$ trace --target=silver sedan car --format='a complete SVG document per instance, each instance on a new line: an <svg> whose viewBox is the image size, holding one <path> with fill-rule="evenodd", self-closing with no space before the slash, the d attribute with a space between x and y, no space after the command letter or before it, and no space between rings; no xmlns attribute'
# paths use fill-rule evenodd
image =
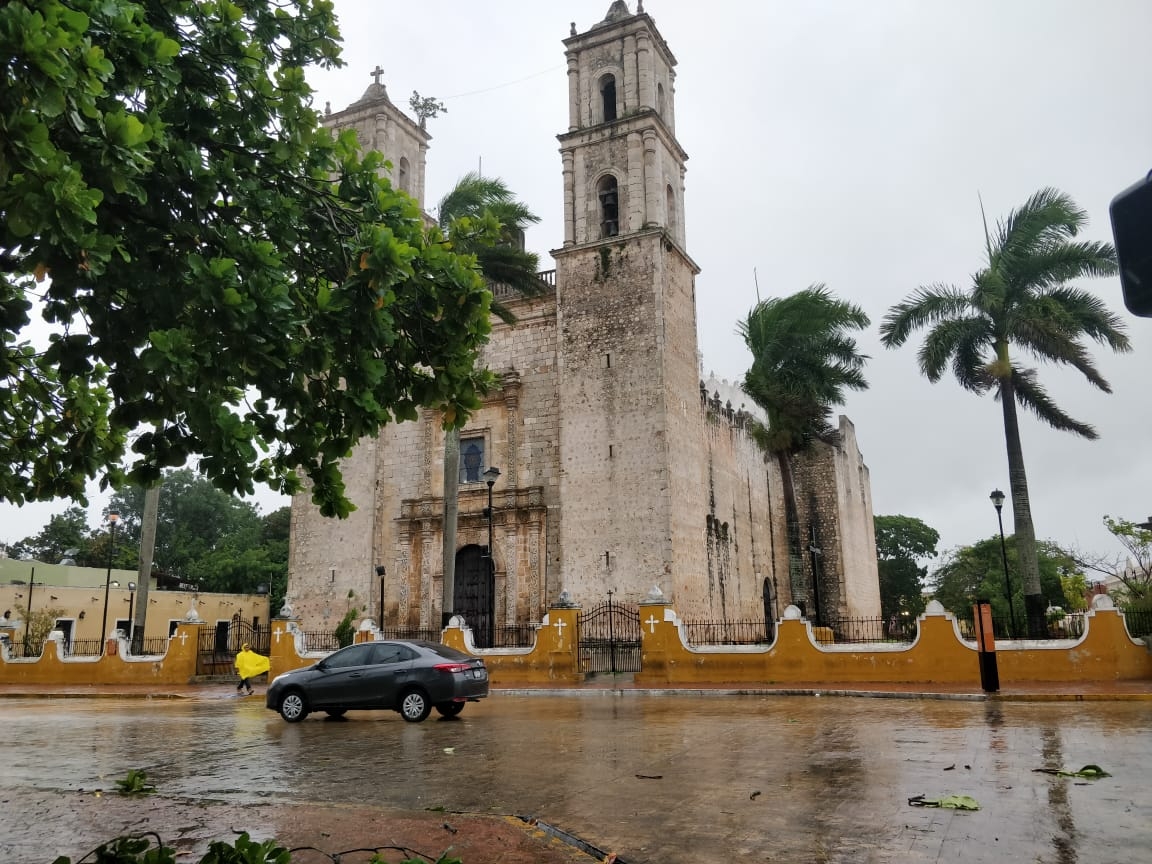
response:
<svg viewBox="0 0 1152 864"><path fill-rule="evenodd" d="M339 650L313 665L281 674L267 688L266 707L279 713L287 722L300 722L311 712L322 711L333 717L340 717L350 710L396 710L407 721L416 723L425 720L433 707L446 718L458 715L469 701L478 701L489 694L489 680L484 661L439 643L391 640L360 643Z"/></svg>

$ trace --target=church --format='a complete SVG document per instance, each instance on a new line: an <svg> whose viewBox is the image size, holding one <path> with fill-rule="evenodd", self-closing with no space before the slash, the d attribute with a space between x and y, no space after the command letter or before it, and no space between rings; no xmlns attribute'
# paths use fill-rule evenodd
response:
<svg viewBox="0 0 1152 864"><path fill-rule="evenodd" d="M563 40L567 61L569 127L559 133L565 230L542 296L525 299L498 285L491 290L519 319L512 326L496 321L480 361L496 374L498 385L461 431L455 581L450 611L465 617L482 648L497 629L536 622L558 601L589 608L609 599L634 605L656 590L686 619L700 621L777 620L791 603L818 623L881 614L869 478L850 421L841 416L839 441L792 457L796 519L786 519L782 476L775 458L760 448L748 430L756 411L737 388L703 376L698 354L695 279L700 270L688 251L684 216L687 155L676 138L675 57L641 2L634 14L623 0L615 0L603 21ZM357 447L342 466L348 495L358 508L345 520L322 518L305 493L293 500L288 598L305 629L330 629L352 608L392 631L439 628L443 616L444 434L440 413L425 409L417 420L389 426ZM331 130L355 129L363 148L381 151L391 163L391 182L423 204L428 132L391 102L379 73L359 101L324 118Z"/></svg>

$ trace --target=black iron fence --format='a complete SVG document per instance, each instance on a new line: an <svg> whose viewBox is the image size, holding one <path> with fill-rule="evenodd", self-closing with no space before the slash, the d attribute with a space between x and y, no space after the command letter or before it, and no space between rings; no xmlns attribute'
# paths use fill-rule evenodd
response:
<svg viewBox="0 0 1152 864"><path fill-rule="evenodd" d="M438 643L442 642L442 632L440 628L426 627L385 627L380 632L380 637L384 639L428 641Z"/></svg>
<svg viewBox="0 0 1152 864"><path fill-rule="evenodd" d="M169 637L155 637L145 638L136 633L129 645L129 654L135 656L150 656L165 655L168 649Z"/></svg>
<svg viewBox="0 0 1152 864"><path fill-rule="evenodd" d="M1125 622L1129 635L1133 638L1143 638L1152 635L1152 609L1132 609L1124 611Z"/></svg>
<svg viewBox="0 0 1152 864"><path fill-rule="evenodd" d="M323 651L332 652L341 648L340 640L334 631L302 631L304 651Z"/></svg>
<svg viewBox="0 0 1152 864"><path fill-rule="evenodd" d="M917 638L918 626L916 620L899 616L891 616L887 619L880 617L848 617L831 620L824 626L832 630L834 644L899 643L911 643Z"/></svg>
<svg viewBox="0 0 1152 864"><path fill-rule="evenodd" d="M20 659L41 657L43 650L43 643L26 642L21 640L8 642L8 656L13 659Z"/></svg>
<svg viewBox="0 0 1152 864"><path fill-rule="evenodd" d="M105 648L105 641L101 639L87 639L83 640L72 640L69 642L65 642L64 651L65 656L85 657L98 656L103 655Z"/></svg>
<svg viewBox="0 0 1152 864"><path fill-rule="evenodd" d="M516 648L528 648L534 646L536 639L537 625L525 624L493 628L493 647Z"/></svg>
<svg viewBox="0 0 1152 864"><path fill-rule="evenodd" d="M765 621L761 619L752 620L718 621L686 621L682 626L688 645L740 645L769 644L774 637Z"/></svg>
<svg viewBox="0 0 1152 864"><path fill-rule="evenodd" d="M1085 633L1085 617L1083 613L1070 613L1061 618L1054 618L1046 622L1045 632L1040 636L1030 636L1027 631L1027 622L1018 617L1013 623L1012 618L992 617L994 638L1001 641L1030 639L1041 640L1077 639ZM957 623L963 638L969 641L976 641L976 636L973 621L966 619L958 619Z"/></svg>

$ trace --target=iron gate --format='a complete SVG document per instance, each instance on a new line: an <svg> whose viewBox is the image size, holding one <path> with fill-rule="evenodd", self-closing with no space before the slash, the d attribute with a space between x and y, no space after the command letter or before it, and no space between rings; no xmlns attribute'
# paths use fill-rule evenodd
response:
<svg viewBox="0 0 1152 864"><path fill-rule="evenodd" d="M244 644L249 644L252 651L266 656L270 653L271 631L269 627L257 627L244 620L234 618L227 621L218 621L215 626L204 626L200 628L197 658L197 675L228 674L232 672L235 656Z"/></svg>
<svg viewBox="0 0 1152 864"><path fill-rule="evenodd" d="M578 648L580 671L585 673L602 672L641 672L641 631L639 611L637 607L628 607L614 602L610 598L607 602L579 615L578 620L579 641Z"/></svg>

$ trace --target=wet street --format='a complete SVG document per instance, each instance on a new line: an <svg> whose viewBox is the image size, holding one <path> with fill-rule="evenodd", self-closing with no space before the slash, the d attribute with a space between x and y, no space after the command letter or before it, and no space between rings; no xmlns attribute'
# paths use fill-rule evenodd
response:
<svg viewBox="0 0 1152 864"><path fill-rule="evenodd" d="M459 720L407 724L395 713L352 714L339 723L316 716L292 726L264 708L262 697L231 699L224 690L191 700L5 698L0 704L5 740L0 798L0 860L50 863L57 853L78 857L124 826L111 817L81 819L76 803L117 800L117 813L149 807L151 827L171 838L181 826L160 824L164 803L221 802L255 807L279 801L495 814L530 814L632 862L809 861L832 862L1147 862L1152 848L1152 702L999 702L815 697L697 697L666 695L495 696L464 711ZM144 768L159 793L138 804L117 797L114 784L132 768ZM982 808L977 812L916 808L908 798L972 795ZM1034 768L1078 769L1096 763L1114 776L1092 781L1037 773ZM242 809L230 805L227 827L251 828ZM44 828L65 817L73 838Z"/></svg>

